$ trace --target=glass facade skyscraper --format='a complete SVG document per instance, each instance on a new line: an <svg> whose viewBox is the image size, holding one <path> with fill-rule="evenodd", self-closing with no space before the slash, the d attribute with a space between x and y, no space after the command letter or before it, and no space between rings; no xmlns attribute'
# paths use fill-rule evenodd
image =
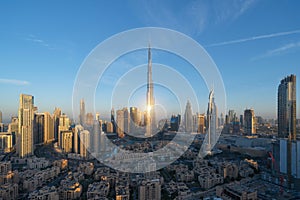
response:
<svg viewBox="0 0 300 200"><path fill-rule="evenodd" d="M278 136L281 138L288 138L292 140L296 140L296 76L294 75L290 75L281 80L281 81L278 88Z"/></svg>

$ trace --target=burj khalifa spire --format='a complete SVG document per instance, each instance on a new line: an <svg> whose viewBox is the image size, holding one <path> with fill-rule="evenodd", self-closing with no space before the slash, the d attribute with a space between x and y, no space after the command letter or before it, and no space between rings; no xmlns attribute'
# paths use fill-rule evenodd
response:
<svg viewBox="0 0 300 200"><path fill-rule="evenodd" d="M153 93L153 89L152 70L152 65L151 48L149 44L148 51L148 62L147 81L147 91L146 100L147 104L146 117L145 123L146 121L146 135L147 137L151 137L153 134L154 129L155 131L155 111L154 107L155 103Z"/></svg>

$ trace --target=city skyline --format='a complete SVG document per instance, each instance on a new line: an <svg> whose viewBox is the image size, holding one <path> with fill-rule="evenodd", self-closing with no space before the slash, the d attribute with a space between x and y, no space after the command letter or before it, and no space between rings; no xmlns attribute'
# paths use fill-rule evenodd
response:
<svg viewBox="0 0 300 200"><path fill-rule="evenodd" d="M99 43L114 34L128 29L146 26L161 26L179 31L191 37L201 44L216 63L223 78L227 95L227 109L234 109L238 114L242 114L245 108L253 108L257 116L268 118L276 118L276 100L278 83L284 77L293 74L299 77L297 58L300 48L298 37L300 33L300 23L296 20L299 15L295 3L282 2L274 5L269 1L262 2L258 1L251 2L247 1L240 3L233 1L234 6L230 7L222 4L218 5L214 2L208 3L204 2L172 3L167 1L159 4L151 2L120 3L116 5L108 2L85 4L81 5L69 2L61 3L70 6L69 12L72 19L66 15L61 7L54 4L50 5L46 2L35 3L31 2L18 4L2 3L0 18L3 27L0 31L1 49L3 53L0 57L0 68L2 72L0 79L0 88L6 94L2 97L0 109L3 114L3 121L8 122L11 116L17 116L18 95L22 93L30 94L36 97L36 104L40 112L53 111L57 106L72 117L71 102L73 85L76 74L82 62L89 52ZM200 113L204 113L206 108L206 100L209 90L202 86L198 88L202 93L201 98ZM135 66L138 61L127 58L115 63L117 67L130 65ZM153 48L152 52L155 56L155 62L166 61L166 56L159 57L160 52ZM111 107L106 106L97 110L108 119ZM137 52L137 58L146 64L147 59L143 52ZM110 8L121 15L116 16L102 8ZM89 12L84 11L82 16L75 16L79 11L89 9ZM115 109L127 106L120 102ZM103 20L106 16L113 21L109 23ZM285 7L289 12L282 13L281 8ZM57 16L47 15L57 10ZM18 11L18 16L12 16L13 11ZM53 33L54 27L58 27L58 33ZM159 14L154 15L154 10L160 10ZM300 93L298 91L296 98L299 102ZM268 8L271 12L266 13L264 8ZM171 67L177 63L168 62ZM300 107L296 110L298 119ZM194 8L193 12L187 12L190 8ZM98 98L101 102L101 94L97 94ZM190 25L181 22L191 21ZM69 29L63 28L66 23ZM300 88L298 80L296 87ZM32 9L36 5L39 9ZM105 26L105 31L100 27ZM110 84L110 79L105 81ZM249 23L253 20L257 23ZM155 74L155 64L153 68ZM109 77L114 80L114 76Z"/></svg>
<svg viewBox="0 0 300 200"><path fill-rule="evenodd" d="M65 199L150 200L239 199L300 199L300 58L300 1L242 0L198 0L178 1L171 0L91 1L32 1L11 1L0 1L0 88L1 92L0 109L0 199L47 199L56 200Z"/></svg>

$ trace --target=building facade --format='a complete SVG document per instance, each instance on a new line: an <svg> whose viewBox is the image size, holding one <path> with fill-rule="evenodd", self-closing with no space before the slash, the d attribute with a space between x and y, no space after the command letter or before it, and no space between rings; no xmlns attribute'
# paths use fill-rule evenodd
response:
<svg viewBox="0 0 300 200"><path fill-rule="evenodd" d="M70 120L67 115L63 114L61 115L60 115L59 119L58 134L58 142L59 146L62 146L62 132L64 131L68 131L70 126Z"/></svg>
<svg viewBox="0 0 300 200"><path fill-rule="evenodd" d="M278 111L278 136L281 138L289 138L295 140L296 138L296 76L294 75L290 75L281 80L281 81L278 87Z"/></svg>
<svg viewBox="0 0 300 200"><path fill-rule="evenodd" d="M34 103L34 97L30 95L22 94L20 96L19 109L18 114L19 118L17 140L17 153L21 158L26 157L33 155L34 148L33 143L34 145L33 136L33 130L34 110L35 112Z"/></svg>
<svg viewBox="0 0 300 200"><path fill-rule="evenodd" d="M54 133L54 116L51 116L49 112L45 112L44 115L44 139L43 141L45 144L50 142L54 141L55 138Z"/></svg>
<svg viewBox="0 0 300 200"><path fill-rule="evenodd" d="M89 157L89 153L88 149L90 148L90 132L88 130L84 130L80 132L80 156L85 159L88 159Z"/></svg>
<svg viewBox="0 0 300 200"><path fill-rule="evenodd" d="M208 150L212 150L210 149L213 148L212 144L215 144L217 139L217 123L218 125L217 118L217 107L214 100L214 92L212 89L209 95L209 100L207 114L207 131L206 129L208 136Z"/></svg>
<svg viewBox="0 0 300 200"><path fill-rule="evenodd" d="M161 198L161 184L159 179L156 179L152 180L145 180L141 181L138 187L138 199L141 200L160 200Z"/></svg>
<svg viewBox="0 0 300 200"><path fill-rule="evenodd" d="M254 110L252 109L246 109L244 112L244 133L248 135L255 134L256 134L256 126Z"/></svg>
<svg viewBox="0 0 300 200"><path fill-rule="evenodd" d="M34 123L33 136L34 144L42 144L44 141L45 118L44 113L35 113L34 116Z"/></svg>
<svg viewBox="0 0 300 200"><path fill-rule="evenodd" d="M192 132L193 130L193 118L192 109L190 101L187 101L184 117L184 122L185 132Z"/></svg>

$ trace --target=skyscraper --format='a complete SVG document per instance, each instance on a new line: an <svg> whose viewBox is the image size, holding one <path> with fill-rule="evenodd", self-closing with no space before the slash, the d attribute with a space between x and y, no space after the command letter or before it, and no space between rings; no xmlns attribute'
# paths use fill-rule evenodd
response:
<svg viewBox="0 0 300 200"><path fill-rule="evenodd" d="M80 146L80 155L83 159L84 158L88 159L89 157L89 153L88 149L90 148L90 132L88 130L84 130L80 132L80 140L81 138Z"/></svg>
<svg viewBox="0 0 300 200"><path fill-rule="evenodd" d="M2 123L2 112L0 110L0 123Z"/></svg>
<svg viewBox="0 0 300 200"><path fill-rule="evenodd" d="M34 116L34 125L33 138L34 144L42 144L44 141L44 135L45 127L44 129L45 123L45 117L44 113L35 113Z"/></svg>
<svg viewBox="0 0 300 200"><path fill-rule="evenodd" d="M117 118L116 123L117 121L116 125L117 129L116 127L117 130L116 131L119 137L122 137L120 138L124 137L124 110L117 110Z"/></svg>
<svg viewBox="0 0 300 200"><path fill-rule="evenodd" d="M59 119L61 115L61 109L59 108L55 108L53 115L54 125L54 136L55 140L58 140L58 136L59 128L58 129L59 125Z"/></svg>
<svg viewBox="0 0 300 200"><path fill-rule="evenodd" d="M281 80L281 81L278 87L278 136L281 138L288 138L292 140L296 140L296 76L294 75L290 75Z"/></svg>
<svg viewBox="0 0 300 200"><path fill-rule="evenodd" d="M129 113L127 107L125 108L123 108L124 114L124 131L125 133L129 133L130 130L129 125L130 127L129 123L129 119L130 119Z"/></svg>
<svg viewBox="0 0 300 200"><path fill-rule="evenodd" d="M62 144L62 131L68 131L70 126L70 121L67 115L63 114L59 117L58 135L58 143L61 148Z"/></svg>
<svg viewBox="0 0 300 200"><path fill-rule="evenodd" d="M82 125L76 125L75 127L75 131L73 141L74 139L73 146L73 152L77 154L81 153L80 152L80 134L83 130L84 132L84 129Z"/></svg>
<svg viewBox="0 0 300 200"><path fill-rule="evenodd" d="M112 122L106 122L106 133L113 133L113 126Z"/></svg>
<svg viewBox="0 0 300 200"><path fill-rule="evenodd" d="M100 121L100 114L101 113L97 112L96 113L95 119L98 121Z"/></svg>
<svg viewBox="0 0 300 200"><path fill-rule="evenodd" d="M147 104L146 119L146 135L147 137L151 137L154 133L156 127L155 110L154 108L155 102L153 94L153 89L152 70L152 64L151 49L149 44L148 53L148 62L147 81L147 91L146 100Z"/></svg>
<svg viewBox="0 0 300 200"><path fill-rule="evenodd" d="M113 107L111 110L111 122L113 126L113 131L115 134L117 130L116 126L115 117L115 112Z"/></svg>
<svg viewBox="0 0 300 200"><path fill-rule="evenodd" d="M255 134L256 134L256 125L254 111L253 109L246 109L244 112L244 133L248 135Z"/></svg>
<svg viewBox="0 0 300 200"><path fill-rule="evenodd" d="M54 139L54 116L51 116L49 112L45 112L44 115L44 143L48 143L53 141Z"/></svg>
<svg viewBox="0 0 300 200"><path fill-rule="evenodd" d="M124 137L124 133L129 133L130 129L129 131L129 113L127 107L125 107L121 110L117 110L117 124L116 122L117 129L117 133L119 137Z"/></svg>
<svg viewBox="0 0 300 200"><path fill-rule="evenodd" d="M191 104L188 99L186 106L184 117L184 122L185 132L192 132L193 130L193 116L192 111Z"/></svg>
<svg viewBox="0 0 300 200"><path fill-rule="evenodd" d="M240 115L240 124L242 128L244 125L244 116L242 115Z"/></svg>
<svg viewBox="0 0 300 200"><path fill-rule="evenodd" d="M105 152L106 151L106 147L107 139L106 135L104 131L101 131L100 138L100 152Z"/></svg>
<svg viewBox="0 0 300 200"><path fill-rule="evenodd" d="M234 120L235 115L236 115L234 110L229 110L228 115L229 119L229 123L232 123Z"/></svg>
<svg viewBox="0 0 300 200"><path fill-rule="evenodd" d="M210 151L213 147L212 146L213 143L214 145L216 141L217 129L217 108L214 101L214 91L212 90L209 95L209 100L207 114L207 125L208 143L208 149L206 149Z"/></svg>
<svg viewBox="0 0 300 200"><path fill-rule="evenodd" d="M11 123L10 123L8 128L8 132L12 134L12 145L15 145L16 143L16 138L18 134L18 117L12 117L11 119Z"/></svg>
<svg viewBox="0 0 300 200"><path fill-rule="evenodd" d="M192 130L193 132L197 132L198 128L198 113L194 114L192 116Z"/></svg>
<svg viewBox="0 0 300 200"><path fill-rule="evenodd" d="M203 114L198 114L198 121L197 132L199 133L203 133L201 134L205 133L205 115Z"/></svg>
<svg viewBox="0 0 300 200"><path fill-rule="evenodd" d="M136 107L130 107L130 121L129 119L130 125L130 131L133 131L131 132L135 131L135 129L139 126L141 122L140 113L139 109Z"/></svg>
<svg viewBox="0 0 300 200"><path fill-rule="evenodd" d="M61 136L61 149L64 151L62 152L68 153L72 152L73 144L73 132L70 130L64 130L60 132Z"/></svg>
<svg viewBox="0 0 300 200"><path fill-rule="evenodd" d="M18 113L19 119L18 129L17 140L17 153L21 158L26 157L33 155L34 148L33 145L33 130L34 110L34 97L30 95L22 94L20 96L19 109Z"/></svg>
<svg viewBox="0 0 300 200"><path fill-rule="evenodd" d="M180 121L180 117L179 113L176 117L176 115L172 115L171 117L170 124L170 130L173 131L178 131L179 129Z"/></svg>
<svg viewBox="0 0 300 200"><path fill-rule="evenodd" d="M85 119L85 123L81 125L87 124L85 125L92 126L94 122L94 117L92 113L87 113Z"/></svg>
<svg viewBox="0 0 300 200"><path fill-rule="evenodd" d="M220 124L219 122L220 126L223 126L225 123L224 115L225 114L221 113L220 118Z"/></svg>
<svg viewBox="0 0 300 200"><path fill-rule="evenodd" d="M85 114L85 104L84 99L81 99L80 102L80 113L79 119L80 121L78 122L82 125L84 125L86 121L85 120L86 115Z"/></svg>
<svg viewBox="0 0 300 200"><path fill-rule="evenodd" d="M93 128L91 136L91 142L92 140L91 145L90 143L93 153L98 154L100 150L100 135L102 131L102 128L100 126L100 121L96 120L94 120Z"/></svg>

